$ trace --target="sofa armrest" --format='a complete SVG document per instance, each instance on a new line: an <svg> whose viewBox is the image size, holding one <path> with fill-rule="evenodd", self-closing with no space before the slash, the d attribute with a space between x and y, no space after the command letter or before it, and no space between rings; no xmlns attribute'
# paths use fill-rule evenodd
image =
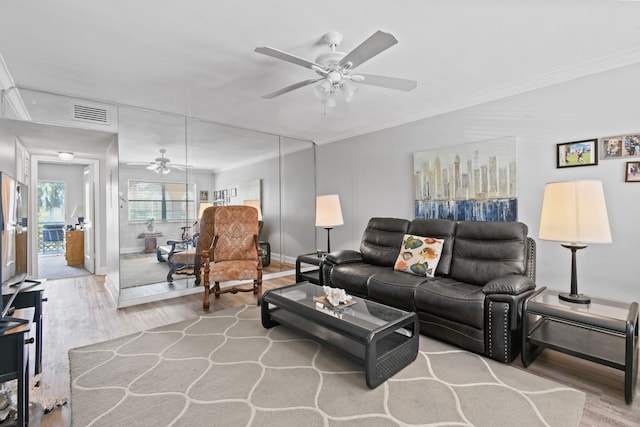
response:
<svg viewBox="0 0 640 427"><path fill-rule="evenodd" d="M352 250L342 250L333 252L327 254L325 258L325 262L333 265L337 265L358 262L362 262L362 256L360 252Z"/></svg>
<svg viewBox="0 0 640 427"><path fill-rule="evenodd" d="M503 294L514 295L518 295L529 290L535 289L536 285L532 279L526 276L513 274L493 279L486 284L483 288L483 293L486 295Z"/></svg>

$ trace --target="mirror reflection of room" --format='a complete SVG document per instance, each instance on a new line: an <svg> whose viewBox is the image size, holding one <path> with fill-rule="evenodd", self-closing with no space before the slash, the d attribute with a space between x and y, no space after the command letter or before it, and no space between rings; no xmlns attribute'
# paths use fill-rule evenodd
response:
<svg viewBox="0 0 640 427"><path fill-rule="evenodd" d="M190 253L194 251L199 237L199 213L208 206L250 205L258 208L261 222L259 241L262 252L265 278L294 273L296 254L301 250L306 253L315 247L315 231L313 227L313 194L298 191L294 183L306 182L314 187L313 160L313 143L290 139L179 116L128 107L120 107L118 142L118 198L120 233L119 286L121 302L126 305L135 300L143 300L151 295L198 291L193 263L168 262L172 254L181 252ZM307 226L282 221L284 195L288 198L299 198L298 211L302 205L310 210ZM287 237L286 230L290 228L302 230ZM289 184L283 185L284 179L290 175Z"/></svg>

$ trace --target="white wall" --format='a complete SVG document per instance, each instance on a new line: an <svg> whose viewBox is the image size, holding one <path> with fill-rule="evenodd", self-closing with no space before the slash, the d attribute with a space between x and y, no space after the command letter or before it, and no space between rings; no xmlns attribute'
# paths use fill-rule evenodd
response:
<svg viewBox="0 0 640 427"><path fill-rule="evenodd" d="M366 223L371 216L389 216L413 218L413 153L439 147L515 136L518 141L519 194L518 199L519 220L529 225L529 234L538 242L537 263L537 285L569 290L570 252L557 243L537 240L544 183L551 181L581 179L600 179L604 185L613 241L611 245L592 245L578 253L578 284L580 292L622 300L640 300L640 286L637 282L636 262L640 240L640 184L624 183L624 163L629 159L601 160L597 166L556 169L555 150L558 143L629 133L640 133L640 64L638 64L427 119L394 128L319 146L317 152L317 194L340 193L345 224L332 230L332 249L357 249Z"/></svg>

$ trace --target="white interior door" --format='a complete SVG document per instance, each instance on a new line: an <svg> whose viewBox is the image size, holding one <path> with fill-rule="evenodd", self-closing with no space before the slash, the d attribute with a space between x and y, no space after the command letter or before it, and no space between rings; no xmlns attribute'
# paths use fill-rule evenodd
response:
<svg viewBox="0 0 640 427"><path fill-rule="evenodd" d="M85 208L84 231L84 268L91 273L95 273L95 249L94 251L95 233L94 223L95 217L95 212L94 169L93 165L86 165L83 170L84 190L84 204Z"/></svg>

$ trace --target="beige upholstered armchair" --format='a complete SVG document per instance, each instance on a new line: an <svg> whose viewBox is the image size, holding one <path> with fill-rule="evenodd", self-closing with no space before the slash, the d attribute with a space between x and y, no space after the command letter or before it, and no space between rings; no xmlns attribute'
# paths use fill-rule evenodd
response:
<svg viewBox="0 0 640 427"><path fill-rule="evenodd" d="M187 250L170 254L167 260L170 270L167 276L167 282L172 283L174 274L186 274L195 276L195 284L199 285L201 281L202 254L204 250L208 250L212 245L214 234L214 222L216 207L209 207L203 211L200 221L200 232L198 236L194 247Z"/></svg>
<svg viewBox="0 0 640 427"><path fill-rule="evenodd" d="M214 219L214 237L211 249L202 251L202 262L204 266L203 282L204 290L203 309L209 310L209 300L212 293L218 298L221 293L253 292L259 305L262 292L262 252L259 247L258 235L259 229L257 209L249 206L226 206L217 208ZM252 286L248 288L235 286L221 289L219 283L233 280L252 280ZM211 281L214 285L210 286Z"/></svg>

